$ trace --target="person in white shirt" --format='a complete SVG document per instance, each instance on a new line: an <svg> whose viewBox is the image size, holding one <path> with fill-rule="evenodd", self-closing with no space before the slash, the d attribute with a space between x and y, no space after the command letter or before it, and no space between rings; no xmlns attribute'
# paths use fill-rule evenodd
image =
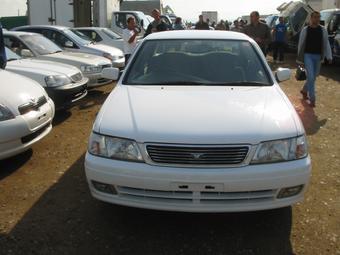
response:
<svg viewBox="0 0 340 255"><path fill-rule="evenodd" d="M138 31L135 20L133 17L129 17L127 20L127 28L123 30L123 34L124 46L125 62L127 65L127 63L137 44L137 36L139 32Z"/></svg>

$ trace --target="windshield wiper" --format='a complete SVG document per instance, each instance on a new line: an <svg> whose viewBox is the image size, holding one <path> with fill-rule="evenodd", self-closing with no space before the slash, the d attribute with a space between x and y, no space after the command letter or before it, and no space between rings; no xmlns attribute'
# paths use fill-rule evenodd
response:
<svg viewBox="0 0 340 255"><path fill-rule="evenodd" d="M10 58L6 60L8 61L7 62L13 61L16 60L20 60L16 58Z"/></svg>

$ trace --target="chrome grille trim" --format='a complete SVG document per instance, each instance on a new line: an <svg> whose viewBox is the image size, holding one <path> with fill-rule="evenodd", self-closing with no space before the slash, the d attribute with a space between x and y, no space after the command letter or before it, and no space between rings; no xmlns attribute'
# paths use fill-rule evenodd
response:
<svg viewBox="0 0 340 255"><path fill-rule="evenodd" d="M162 144L145 144L145 151L146 155L150 161L149 163L160 165L177 166L177 165L184 166L192 166L211 167L215 166L219 167L224 166L240 166L244 164L251 149L251 145L184 145Z"/></svg>
<svg viewBox="0 0 340 255"><path fill-rule="evenodd" d="M173 203L196 204L198 203L203 204L210 204L221 205L239 203L248 203L274 200L278 191L274 189L272 190L244 191L234 192L198 192L194 195L194 191L167 191L144 189L125 187L121 186L117 186L116 188L120 197L128 199L145 201L149 201L165 203Z"/></svg>
<svg viewBox="0 0 340 255"><path fill-rule="evenodd" d="M31 111L38 111L40 107L47 103L47 100L45 96L40 96L36 101L32 100L31 102L24 104L18 107L18 111L19 111L21 115L25 114Z"/></svg>
<svg viewBox="0 0 340 255"><path fill-rule="evenodd" d="M77 82L81 81L83 78L83 76L81 72L80 72L76 74L71 76L71 80L76 83Z"/></svg>

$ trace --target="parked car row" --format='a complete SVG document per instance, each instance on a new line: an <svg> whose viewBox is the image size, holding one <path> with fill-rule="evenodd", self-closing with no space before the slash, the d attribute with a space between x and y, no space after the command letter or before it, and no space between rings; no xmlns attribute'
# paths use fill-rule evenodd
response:
<svg viewBox="0 0 340 255"><path fill-rule="evenodd" d="M118 77L120 69L124 69L125 61L123 51L113 46L106 40L107 45L103 44L97 44L79 31L65 27L49 26L26 26L13 29L16 31L4 31L3 33L7 62L6 70L0 70L0 80L5 81L0 88L0 160L17 154L26 150L49 133L52 128L52 121L56 110L69 108L74 103L87 95L88 89L109 83Z"/></svg>

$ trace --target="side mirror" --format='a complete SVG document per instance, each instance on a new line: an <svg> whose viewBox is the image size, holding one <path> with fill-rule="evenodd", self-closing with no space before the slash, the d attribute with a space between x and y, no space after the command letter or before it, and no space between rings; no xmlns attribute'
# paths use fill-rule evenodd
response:
<svg viewBox="0 0 340 255"><path fill-rule="evenodd" d="M71 41L66 41L64 45L64 47L69 48L73 48L74 47L74 43Z"/></svg>
<svg viewBox="0 0 340 255"><path fill-rule="evenodd" d="M105 68L102 70L102 74L103 78L111 80L118 80L120 73L119 69L118 68L114 68L110 67L109 68Z"/></svg>
<svg viewBox="0 0 340 255"><path fill-rule="evenodd" d="M278 68L275 74L276 79L278 82L282 82L290 79L292 73L290 69L288 68Z"/></svg>
<svg viewBox="0 0 340 255"><path fill-rule="evenodd" d="M26 58L30 58L34 56L30 50L26 49L22 49L20 53L21 57Z"/></svg>

